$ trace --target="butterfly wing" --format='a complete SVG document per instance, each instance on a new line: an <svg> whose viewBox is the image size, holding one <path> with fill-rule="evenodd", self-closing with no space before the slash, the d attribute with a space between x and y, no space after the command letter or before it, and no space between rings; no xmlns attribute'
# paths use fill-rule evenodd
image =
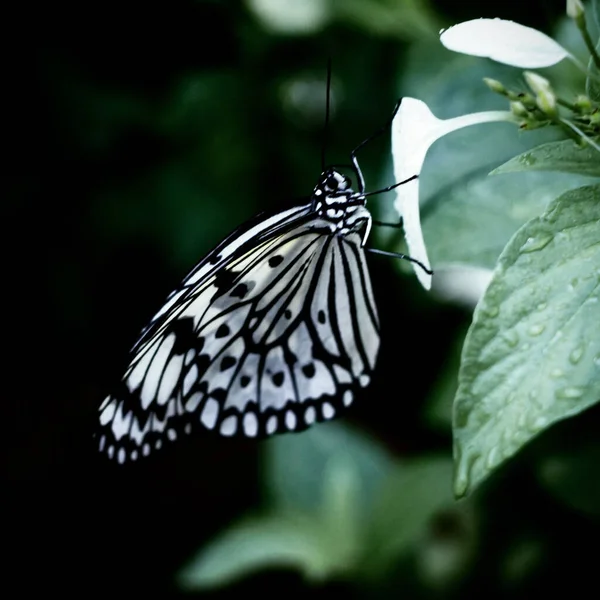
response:
<svg viewBox="0 0 600 600"><path fill-rule="evenodd" d="M132 360L119 389L105 400L100 409L100 449L120 462L149 454L151 450L200 426L224 435L263 436L279 432L302 430L319 421L331 419L352 402L355 390L369 383L379 347L379 325L359 230L342 235L333 234L327 224L310 214L309 204L262 219L229 237L192 271L150 323L132 350Z"/></svg>

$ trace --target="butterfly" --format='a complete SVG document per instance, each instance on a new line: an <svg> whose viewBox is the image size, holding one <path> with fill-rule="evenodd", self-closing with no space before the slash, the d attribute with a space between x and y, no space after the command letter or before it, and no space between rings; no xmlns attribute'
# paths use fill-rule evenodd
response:
<svg viewBox="0 0 600 600"><path fill-rule="evenodd" d="M357 176L358 192L336 165L324 168L310 198L283 210L262 214L238 228L196 265L148 324L131 350L130 363L120 384L99 406L99 450L120 463L137 459L197 429L213 430L223 436L264 437L277 433L305 430L315 423L332 419L353 403L357 391L370 384L380 345L380 325L365 256L365 245L374 220L366 206L368 196L392 189L404 182L368 194L355 154L373 135L351 152L351 167Z"/></svg>

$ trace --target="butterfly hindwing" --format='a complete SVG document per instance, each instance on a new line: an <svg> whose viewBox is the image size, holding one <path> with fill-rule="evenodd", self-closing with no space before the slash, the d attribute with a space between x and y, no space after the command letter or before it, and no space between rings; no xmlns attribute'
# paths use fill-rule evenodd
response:
<svg viewBox="0 0 600 600"><path fill-rule="evenodd" d="M331 419L352 402L356 389L368 385L379 348L379 326L359 228L337 236L327 223L309 215L306 205L259 220L228 238L190 273L146 328L132 351L132 360L119 389L105 400L100 409L100 449L121 462L146 454L168 441L201 427L227 435L259 437L285 431L299 431L319 421Z"/></svg>

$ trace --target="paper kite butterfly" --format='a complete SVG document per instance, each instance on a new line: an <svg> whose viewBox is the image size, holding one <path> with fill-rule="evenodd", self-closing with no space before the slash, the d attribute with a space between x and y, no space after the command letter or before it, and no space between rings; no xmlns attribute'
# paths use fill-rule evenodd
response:
<svg viewBox="0 0 600 600"><path fill-rule="evenodd" d="M163 445L197 429L213 430L224 436L264 437L277 433L303 430L316 423L334 418L353 402L356 391L370 383L380 344L379 321L365 257L365 245L373 222L365 198L377 192L365 193L364 181L355 154L371 137L351 152L351 166L357 178L358 192L352 189L350 179L334 167L324 168L310 198L290 208L269 214L264 213L238 228L203 259L169 297L144 330L131 351L131 361L119 386L104 400L99 410L100 429L97 435L100 451L122 463L148 454Z"/></svg>

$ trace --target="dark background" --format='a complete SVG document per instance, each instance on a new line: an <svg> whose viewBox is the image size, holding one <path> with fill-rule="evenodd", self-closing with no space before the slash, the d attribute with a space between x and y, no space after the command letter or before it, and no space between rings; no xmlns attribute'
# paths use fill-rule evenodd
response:
<svg viewBox="0 0 600 600"><path fill-rule="evenodd" d="M207 539L260 501L257 443L198 437L173 446L143 462L122 467L105 462L91 441L97 407L126 367L128 347L164 298L199 258L246 217L312 191L320 170L325 69L328 57L333 61L333 105L327 150L330 162L346 161L349 150L383 124L401 91L396 84L411 37L379 32L335 18L321 30L302 36L268 32L246 3L206 1L151 4L111 1L98 4L27 5L11 12L4 23L10 37L4 93L7 104L4 114L7 204L4 296L8 301L5 380L2 419L6 444L3 523L7 595L33 590L84 597L95 594L177 595L173 574ZM432 300L410 276L400 276L388 260L373 257L370 266L385 335L374 385L347 418L401 457L427 450L451 451L450 432L429 431L417 417L454 343L470 320L469 311ZM482 554L456 594L460 597L519 597L591 581L597 556L598 522L564 507L534 483L526 462L515 461L485 489ZM502 16L549 32L564 10L564 2L495 1L482 4L445 0L432 3L433 14L442 26L481 16ZM546 557L512 588L504 587L496 563L512 539L543 531ZM214 593L215 597L309 589L294 572L271 571ZM360 154L369 189L380 184L388 146L384 138ZM362 594L343 582L325 584L310 593ZM399 579L389 593L418 597L430 594ZM315 91L299 102L289 92L294 81L308 82ZM403 406L385 401L393 384L408 386ZM598 410L588 412L589 431L597 431ZM399 360L404 372L418 375L419 385L399 376ZM440 535L452 534L453 523L438 522ZM570 440L571 424L552 434ZM398 346L398 340L408 338L411 346Z"/></svg>

